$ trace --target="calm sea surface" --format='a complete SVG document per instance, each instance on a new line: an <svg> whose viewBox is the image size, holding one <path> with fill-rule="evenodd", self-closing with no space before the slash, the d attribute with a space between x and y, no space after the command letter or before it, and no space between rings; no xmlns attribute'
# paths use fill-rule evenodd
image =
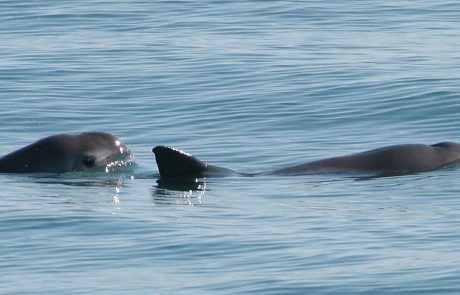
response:
<svg viewBox="0 0 460 295"><path fill-rule="evenodd" d="M315 175L295 177L236 177L208 179L198 187L165 187L157 183L159 175L150 149L157 144L179 147L208 162L242 172L260 172L313 160L399 143L435 143L441 141L460 141L460 4L456 1L150 1L15 1L0 1L0 156L50 134L101 130L117 135L133 150L137 163L132 171L102 175L58 175L51 177L0 175L0 294L409 294L460 293L460 169L453 168L414 175L363 180L345 176Z"/></svg>

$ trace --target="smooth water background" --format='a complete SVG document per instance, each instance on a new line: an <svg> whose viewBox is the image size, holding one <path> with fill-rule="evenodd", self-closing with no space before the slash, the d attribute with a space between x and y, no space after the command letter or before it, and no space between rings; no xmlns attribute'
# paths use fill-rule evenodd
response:
<svg viewBox="0 0 460 295"><path fill-rule="evenodd" d="M350 177L326 175L291 177L237 177L209 179L197 190L165 188L157 184L158 175L151 148L159 143L179 147L209 162L243 172L259 172L330 156L341 155L391 144L460 141L460 4L453 1L92 1L0 1L0 154L5 154L42 137L62 132L103 131L118 135L135 153L137 165L132 172L107 175L62 175L54 177L0 175L0 293L5 294L86 294L90 293L133 294L303 294L460 293L460 170L453 168L414 175L363 180Z"/></svg>

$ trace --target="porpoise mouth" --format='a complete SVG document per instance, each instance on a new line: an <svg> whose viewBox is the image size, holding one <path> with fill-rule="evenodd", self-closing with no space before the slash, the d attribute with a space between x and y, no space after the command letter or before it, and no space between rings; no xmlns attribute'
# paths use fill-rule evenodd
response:
<svg viewBox="0 0 460 295"><path fill-rule="evenodd" d="M131 166L134 162L134 154L125 146L121 147L120 148L120 153L117 155L113 157L108 158L105 162L105 171L106 173L113 172L119 167L126 167Z"/></svg>

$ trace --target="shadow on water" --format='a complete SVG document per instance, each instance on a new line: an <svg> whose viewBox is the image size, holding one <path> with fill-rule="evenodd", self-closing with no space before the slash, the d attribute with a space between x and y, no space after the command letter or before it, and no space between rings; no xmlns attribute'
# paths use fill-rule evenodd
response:
<svg viewBox="0 0 460 295"><path fill-rule="evenodd" d="M152 193L153 201L158 204L167 205L198 205L202 204L203 197L206 191L206 183L204 179L193 179L157 179L157 186L152 188Z"/></svg>
<svg viewBox="0 0 460 295"><path fill-rule="evenodd" d="M372 186L380 185L380 180L386 183L387 180L395 185L402 185L408 182L434 177L431 171L423 173L368 173L364 172L346 173L325 173L304 175L286 176L262 176L259 178L250 178L254 181L254 185L265 184L269 183L275 187L279 185L290 185L291 181L294 186L298 185L299 181L312 188L314 187L340 183L345 181L347 183L351 181L356 183L365 182ZM152 188L152 193L153 201L158 204L169 205L199 205L203 204L205 194L209 189L209 183L206 182L206 178L164 179L160 178L156 180L157 185Z"/></svg>
<svg viewBox="0 0 460 295"><path fill-rule="evenodd" d="M157 180L157 188L160 189L164 189L174 191L204 191L206 188L206 184L205 179L200 178L184 179L161 179L161 178Z"/></svg>
<svg viewBox="0 0 460 295"><path fill-rule="evenodd" d="M60 185L78 187L113 187L118 188L125 187L125 181L132 178L131 174L117 173L102 173L93 173L89 174L81 173L49 174L48 173L22 174L5 174L9 178L15 182L29 182L46 185L52 184L53 185Z"/></svg>
<svg viewBox="0 0 460 295"><path fill-rule="evenodd" d="M67 179L51 178L47 178L39 179L35 179L35 182L39 184L54 184L70 186L81 187L111 187L118 188L125 187L124 178L120 177L115 178L113 177L108 178L88 179L83 178L79 179Z"/></svg>

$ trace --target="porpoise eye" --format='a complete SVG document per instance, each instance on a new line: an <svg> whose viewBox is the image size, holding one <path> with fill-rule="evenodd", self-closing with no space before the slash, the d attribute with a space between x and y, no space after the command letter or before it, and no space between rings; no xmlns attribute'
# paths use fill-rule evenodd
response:
<svg viewBox="0 0 460 295"><path fill-rule="evenodd" d="M94 156L87 156L85 157L84 157L83 161L83 165L88 168L91 168L95 166L96 161Z"/></svg>

